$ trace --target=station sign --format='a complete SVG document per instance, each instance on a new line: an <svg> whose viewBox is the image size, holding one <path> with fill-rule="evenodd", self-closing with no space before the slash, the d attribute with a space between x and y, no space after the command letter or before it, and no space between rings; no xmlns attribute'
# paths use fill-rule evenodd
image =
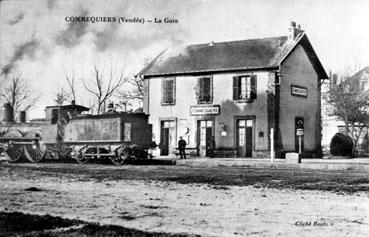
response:
<svg viewBox="0 0 369 237"><path fill-rule="evenodd" d="M220 114L220 106L218 105L208 105L206 106L191 106L190 108L190 112L191 116L195 116L210 115L216 115Z"/></svg>
<svg viewBox="0 0 369 237"><path fill-rule="evenodd" d="M294 96L307 97L308 95L308 90L307 88L294 85L291 85L291 95Z"/></svg>

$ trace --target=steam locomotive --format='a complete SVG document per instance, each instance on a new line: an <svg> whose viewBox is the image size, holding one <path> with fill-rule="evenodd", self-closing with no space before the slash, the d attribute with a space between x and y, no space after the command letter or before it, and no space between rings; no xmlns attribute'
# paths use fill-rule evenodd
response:
<svg viewBox="0 0 369 237"><path fill-rule="evenodd" d="M152 158L148 149L155 147L152 142L152 125L148 123L148 115L143 113L111 112L100 115L85 115L81 113L90 109L80 105L76 105L73 100L71 105L67 105L49 106L45 108L45 119L33 120L27 123L23 111L18 116L18 121L14 122L12 107L8 104L4 104L4 112L3 121L0 125L0 150L12 163L26 159L30 162L39 162L45 159L59 160L64 159L74 159L79 163L84 164L93 159L109 159L114 165L119 165L133 159L143 160Z"/></svg>

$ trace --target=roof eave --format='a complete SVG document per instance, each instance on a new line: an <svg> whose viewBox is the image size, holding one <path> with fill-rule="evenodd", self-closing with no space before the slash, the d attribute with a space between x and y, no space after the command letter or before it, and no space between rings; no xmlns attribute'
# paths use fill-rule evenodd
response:
<svg viewBox="0 0 369 237"><path fill-rule="evenodd" d="M165 49L148 64L137 73L134 77L140 76L143 75L143 74L145 71L146 70L154 64L157 60L167 49Z"/></svg>
<svg viewBox="0 0 369 237"><path fill-rule="evenodd" d="M329 78L315 51L312 46L305 32L299 37L299 39L295 41L293 46L291 48L281 60L280 58L279 65L283 65L282 64L294 50L299 43L301 43L302 40L306 40L307 46L312 49L311 50L314 56L314 63L316 63L316 65L314 68L318 75L319 79L323 80ZM308 54L309 60L311 60L311 59ZM316 70L315 67L317 68Z"/></svg>
<svg viewBox="0 0 369 237"><path fill-rule="evenodd" d="M177 72L163 73L147 74L142 76L145 78L157 77L168 76L189 75L199 74L214 73L223 73L227 72L244 71L251 71L270 70L276 70L278 69L278 65L270 65L272 66L262 67L251 67L245 68L221 69L203 70L187 71Z"/></svg>

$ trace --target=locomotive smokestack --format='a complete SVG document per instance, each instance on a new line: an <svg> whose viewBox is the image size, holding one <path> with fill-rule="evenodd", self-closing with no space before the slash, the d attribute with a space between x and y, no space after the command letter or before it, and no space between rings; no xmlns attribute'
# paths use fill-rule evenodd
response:
<svg viewBox="0 0 369 237"><path fill-rule="evenodd" d="M14 122L13 109L11 105L9 104L11 103L5 103L3 107L4 107L3 118L3 122L7 123L8 122Z"/></svg>
<svg viewBox="0 0 369 237"><path fill-rule="evenodd" d="M74 99L73 101L72 99L71 104L72 105L74 106L76 104Z"/></svg>
<svg viewBox="0 0 369 237"><path fill-rule="evenodd" d="M21 123L25 123L26 121L26 111L20 111L18 114L18 122Z"/></svg>

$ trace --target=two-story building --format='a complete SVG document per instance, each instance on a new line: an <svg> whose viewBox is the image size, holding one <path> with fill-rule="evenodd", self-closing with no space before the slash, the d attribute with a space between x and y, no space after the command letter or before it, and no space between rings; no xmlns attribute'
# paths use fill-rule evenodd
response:
<svg viewBox="0 0 369 237"><path fill-rule="evenodd" d="M320 91L321 81L328 77L304 31L292 21L288 36L225 42L213 42L206 44L190 45L179 50L165 51L156 58L138 74L144 81L144 112L150 115L149 120L153 127L154 139L160 146L160 155L164 156L173 154L180 136L186 140L189 148L193 148L199 156L209 156L209 140L214 137L216 146L215 155L219 157L267 157L271 146L270 131L274 129L276 155L281 156L285 152L298 151L297 129L304 129L302 147L306 156L320 156L321 126Z"/></svg>

